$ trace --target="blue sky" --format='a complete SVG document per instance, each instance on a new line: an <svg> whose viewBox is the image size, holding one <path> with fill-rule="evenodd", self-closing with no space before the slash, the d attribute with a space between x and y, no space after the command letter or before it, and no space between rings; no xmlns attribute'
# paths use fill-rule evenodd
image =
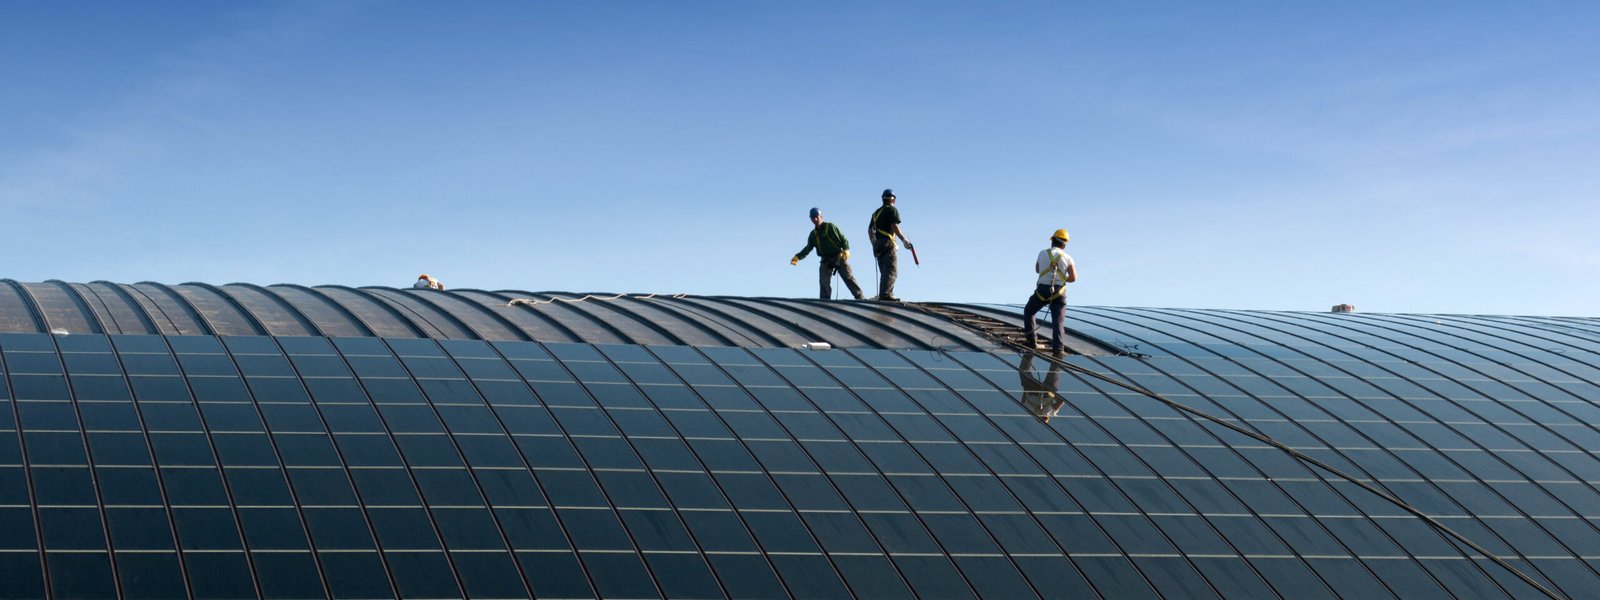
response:
<svg viewBox="0 0 1600 600"><path fill-rule="evenodd" d="M561 2L376 2L0 3L0 277L27 280L406 285L424 270L456 288L806 296L815 294L815 258L792 268L787 259L805 243L807 208L818 206L853 238L857 278L873 289L864 226L882 188L893 187L923 266L903 265L899 296L920 300L1020 303L1031 288L1031 260L1054 228L1068 227L1082 276L1068 300L1083 305L1318 310L1346 301L1365 311L1596 316L1600 290L1600 36L1592 35L1600 4L1544 2L1159 3Z"/></svg>

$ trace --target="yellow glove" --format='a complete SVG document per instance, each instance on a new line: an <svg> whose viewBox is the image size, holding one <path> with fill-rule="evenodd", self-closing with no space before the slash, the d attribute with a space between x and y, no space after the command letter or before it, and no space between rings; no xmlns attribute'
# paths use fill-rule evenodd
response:
<svg viewBox="0 0 1600 600"><path fill-rule="evenodd" d="M797 265L801 257L797 256L793 256L790 262L791 265Z"/></svg>
<svg viewBox="0 0 1600 600"><path fill-rule="evenodd" d="M840 254L840 260L843 261L848 260L849 256L849 250L843 250Z"/></svg>

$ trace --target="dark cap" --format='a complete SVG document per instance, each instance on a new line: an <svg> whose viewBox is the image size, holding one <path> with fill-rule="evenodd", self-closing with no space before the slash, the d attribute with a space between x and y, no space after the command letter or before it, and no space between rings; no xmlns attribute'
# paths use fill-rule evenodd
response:
<svg viewBox="0 0 1600 600"><path fill-rule="evenodd" d="M896 197L892 189L885 189L881 195L881 197L885 198L889 198Z"/></svg>
<svg viewBox="0 0 1600 600"><path fill-rule="evenodd" d="M816 218L820 216L820 210L816 207L812 207L809 212L809 216L812 218Z"/></svg>

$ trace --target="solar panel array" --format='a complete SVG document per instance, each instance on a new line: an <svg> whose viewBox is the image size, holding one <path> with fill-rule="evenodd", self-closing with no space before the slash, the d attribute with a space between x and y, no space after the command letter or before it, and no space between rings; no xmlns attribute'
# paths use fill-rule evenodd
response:
<svg viewBox="0 0 1600 600"><path fill-rule="evenodd" d="M1003 352L554 343L381 337L3 334L0 345L0 598L146 598L844 598L1529 598L1541 593L1392 504L1263 444L1119 386L1079 376L1044 359ZM1600 585L1600 323L1589 319L1380 315L1090 308L1072 310L1073 326L1131 354L1065 359L1270 436L1388 491L1567 598L1593 598ZM970 307L1009 319L1016 307Z"/></svg>
<svg viewBox="0 0 1600 600"><path fill-rule="evenodd" d="M806 299L648 294L580 294L563 292L491 291L464 288L439 291L412 288L230 284L218 286L207 284L20 282L0 278L0 333L317 336L458 339L654 345L785 347L820 341L838 347L992 350L998 345L974 332L897 303L821 301Z"/></svg>

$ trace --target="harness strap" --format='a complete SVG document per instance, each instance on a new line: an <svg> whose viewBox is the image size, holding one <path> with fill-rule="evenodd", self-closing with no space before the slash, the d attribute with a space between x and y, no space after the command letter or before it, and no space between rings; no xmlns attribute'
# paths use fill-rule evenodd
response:
<svg viewBox="0 0 1600 600"><path fill-rule="evenodd" d="M822 234L820 230L825 228L820 227L814 229L811 235L812 235L813 245L816 247L819 257L821 256L822 246ZM841 248L841 252L848 250L844 248ZM842 234L834 237L837 238L841 238ZM843 246L843 242L838 245Z"/></svg>
<svg viewBox="0 0 1600 600"><path fill-rule="evenodd" d="M875 211L870 218L871 223L879 235L893 239L896 235L892 232L877 228L878 218L884 207L881 207Z"/></svg>
<svg viewBox="0 0 1600 600"><path fill-rule="evenodd" d="M1060 255L1055 252L1050 253L1051 261L1046 270L1052 274L1059 276L1061 282L1057 291L1047 297L1041 294L1036 291L1035 296L1040 300L1046 302L1052 302L1062 297L1065 293L1067 277L1063 266L1060 261Z"/></svg>

